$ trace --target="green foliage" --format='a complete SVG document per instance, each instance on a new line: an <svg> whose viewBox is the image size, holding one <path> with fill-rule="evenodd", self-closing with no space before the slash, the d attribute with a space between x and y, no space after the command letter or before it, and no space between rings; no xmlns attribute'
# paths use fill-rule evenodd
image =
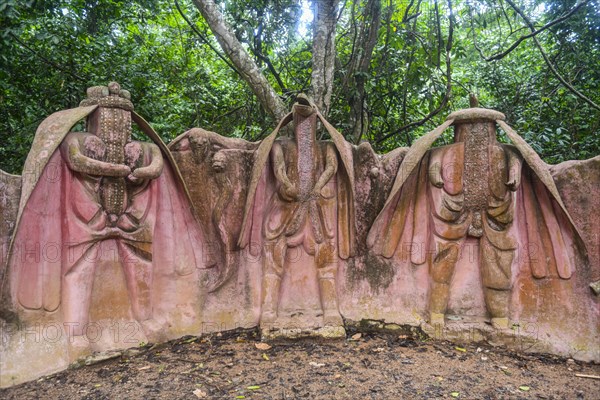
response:
<svg viewBox="0 0 600 400"><path fill-rule="evenodd" d="M256 140L275 126L238 75L187 24L171 0L0 0L0 169L19 174L37 126L48 114L78 105L87 87L115 80L130 91L138 112L149 120L167 142L195 125L227 135ZM446 1L417 1L393 0L382 3L381 24L369 72L364 75L369 130L364 138L372 142L380 152L411 144L414 139L443 121L448 112L468 106L468 92L477 92L482 106L504 111L510 124L550 163L587 158L600 154L600 113L565 89L549 70L531 39L525 40L507 56L492 62L482 58L504 50L529 30L522 19L502 0L452 0L455 19L454 38L451 51L452 95L446 107L422 125L397 132L401 127L419 120L438 107L446 91L446 43L449 31L449 11ZM303 2L292 0L262 1L233 0L224 3L222 8L236 36L246 47L275 89L290 103L295 94L310 89L312 35L309 27L306 35L298 33ZM557 24L537 36L559 73L583 94L600 104L600 5L592 0L563 23ZM330 120L345 133L349 131L348 62L362 48L356 34L367 1L342 2L337 28L337 55L334 90ZM520 0L516 2L538 28L571 10L577 1ZM178 0L185 15L216 50L221 49L190 0Z"/></svg>

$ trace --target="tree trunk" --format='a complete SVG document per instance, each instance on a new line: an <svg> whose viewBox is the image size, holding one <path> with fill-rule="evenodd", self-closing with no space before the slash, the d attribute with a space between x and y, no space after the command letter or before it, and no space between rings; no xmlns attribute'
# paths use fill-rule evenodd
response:
<svg viewBox="0 0 600 400"><path fill-rule="evenodd" d="M314 15L312 61L311 94L315 103L323 115L327 116L331 103L331 99L333 87L334 66L336 53L335 42L335 31L337 19L337 10L338 0L313 0Z"/></svg>
<svg viewBox="0 0 600 400"><path fill-rule="evenodd" d="M354 143L358 143L368 128L369 122L366 107L366 100L365 85L368 78L373 51L378 39L378 33L381 22L381 0L369 0L366 5L363 16L363 20L354 53L349 67L347 80L350 84L346 92L348 93L348 100L351 110L350 120L351 126L350 136Z"/></svg>
<svg viewBox="0 0 600 400"><path fill-rule="evenodd" d="M266 111L278 120L284 117L287 112L286 106L262 73L256 63L242 46L224 20L223 16L215 4L213 0L193 0L194 4L201 13L208 24L224 52L231 61L242 78L246 81L257 98Z"/></svg>

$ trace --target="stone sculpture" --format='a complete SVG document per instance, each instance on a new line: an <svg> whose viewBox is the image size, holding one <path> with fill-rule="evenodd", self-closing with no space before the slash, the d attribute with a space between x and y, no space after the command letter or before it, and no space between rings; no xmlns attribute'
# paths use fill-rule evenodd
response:
<svg viewBox="0 0 600 400"><path fill-rule="evenodd" d="M342 320L338 307L336 287L336 277L339 257L345 259L352 256L354 250L353 169L348 147L342 136L323 118L307 97L300 95L292 111L262 143L256 152L239 243L240 247L261 248L263 260L262 296L260 323L264 331L274 328L281 316L286 313L293 322L295 316L302 316L313 322L315 327L342 328ZM294 140L275 140L280 129L293 120L294 124ZM317 120L321 121L332 138L332 142L320 142L316 140ZM294 304L282 307L280 293L288 293L299 290ZM317 302L304 301L311 285L315 286L312 298L318 298ZM289 287L283 292L281 288L285 278ZM299 327L310 326L310 322L299 322ZM275 186L268 185L271 179ZM292 256L290 248L296 250Z"/></svg>
<svg viewBox="0 0 600 400"><path fill-rule="evenodd" d="M148 124L134 112L129 93L113 82L108 85L88 88L88 96L78 108L57 112L40 124L24 169L23 190L9 257L10 294L15 311L27 322L32 311L52 313L59 309L76 346L87 347L88 343L80 339L89 321L90 304L96 269L108 263L120 265L124 273L129 302L134 318L141 323L148 337L164 334L164 307L179 307L194 317L194 307L189 299L179 304L178 295L167 292L176 285L177 277L193 274L201 262L201 232L191 213L189 200L178 170L164 144ZM154 143L132 141L132 118ZM68 132L81 118L86 118L86 132Z"/></svg>
<svg viewBox="0 0 600 400"><path fill-rule="evenodd" d="M91 88L79 108L54 113L40 125L21 177L0 173L0 279L0 386L7 386L66 368L71 362L88 353L136 346L141 342L241 328L260 327L263 338L311 336L343 337L347 326L420 330L432 336L465 341L487 340L523 350L558 354L584 360L600 360L598 349L600 308L600 214L600 157L548 166L504 121L504 114L475 106L451 114L444 124L415 141L410 148L399 148L385 155L376 154L367 142L351 146L303 94L288 113L261 143L226 137L196 127L184 133L166 147L147 122L134 112L129 93L113 83ZM431 147L448 127L454 126L454 144ZM96 329L105 329L93 344L86 326L98 322ZM132 140L132 121L151 141ZM497 125L513 144L498 142ZM70 132L82 118L87 123L84 130ZM67 335L47 341L54 328ZM292 138L279 133L289 123ZM118 331L132 323L135 331Z"/></svg>
<svg viewBox="0 0 600 400"><path fill-rule="evenodd" d="M417 141L406 155L388 200L369 233L368 244L376 253L388 258L393 256L403 235L409 240L411 260L414 265L429 264L431 279L429 307L431 324L443 324L449 297L450 282L466 238L478 238L479 246L478 260L486 306L494 326L505 328L509 326L508 311L513 281L513 264L520 244L519 255L537 279L556 274L562 279L569 280L575 269L574 245L584 249L580 237L564 205L548 169L535 153L504 121L504 115L495 111L474 107L451 114L445 123ZM427 150L448 126L454 125L454 144ZM496 139L496 122L507 134L515 146L499 144ZM516 215L525 222L526 231L516 229L513 223Z"/></svg>

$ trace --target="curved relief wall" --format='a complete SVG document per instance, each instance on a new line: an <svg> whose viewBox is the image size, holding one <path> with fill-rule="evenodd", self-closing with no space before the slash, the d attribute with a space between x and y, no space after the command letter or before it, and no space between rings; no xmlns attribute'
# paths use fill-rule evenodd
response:
<svg viewBox="0 0 600 400"><path fill-rule="evenodd" d="M455 112L440 126L411 145L379 156L368 143L352 146L327 122L307 97L300 95L292 109L269 136L257 144L194 128L167 145L133 109L128 92L115 83L91 88L80 107L52 114L39 127L21 177L0 174L2 272L0 384L4 387L68 367L71 362L97 351L105 352L186 335L258 326L264 338L314 336L345 337L345 327L352 323L393 330L412 325L437 338L490 341L526 351L549 352L585 360L600 360L598 343L600 259L599 241L600 157L548 166L507 123L500 112L475 107ZM439 147L434 142L447 129L454 129L454 143ZM131 139L132 124L137 124L149 141L139 142ZM512 144L498 143L497 128L503 129ZM70 131L82 118L86 121L85 132ZM285 125L291 126L289 137L279 134Z"/></svg>

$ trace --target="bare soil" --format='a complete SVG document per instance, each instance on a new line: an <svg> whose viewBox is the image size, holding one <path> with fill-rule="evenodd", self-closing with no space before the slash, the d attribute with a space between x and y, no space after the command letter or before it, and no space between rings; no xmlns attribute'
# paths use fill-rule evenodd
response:
<svg viewBox="0 0 600 400"><path fill-rule="evenodd" d="M321 399L406 399L427 398L494 399L600 399L600 380L579 377L575 374L600 376L600 366L546 355L520 354L484 345L462 345L458 343L424 340L391 333L362 333L350 332L347 340L323 341L307 339L261 344L257 330L231 332L203 337L187 337L160 345L146 346L127 351L116 357L93 365L69 370L31 382L0 390L0 399L58 398L63 399L161 399L165 398L186 399L294 399L298 398Z"/></svg>

